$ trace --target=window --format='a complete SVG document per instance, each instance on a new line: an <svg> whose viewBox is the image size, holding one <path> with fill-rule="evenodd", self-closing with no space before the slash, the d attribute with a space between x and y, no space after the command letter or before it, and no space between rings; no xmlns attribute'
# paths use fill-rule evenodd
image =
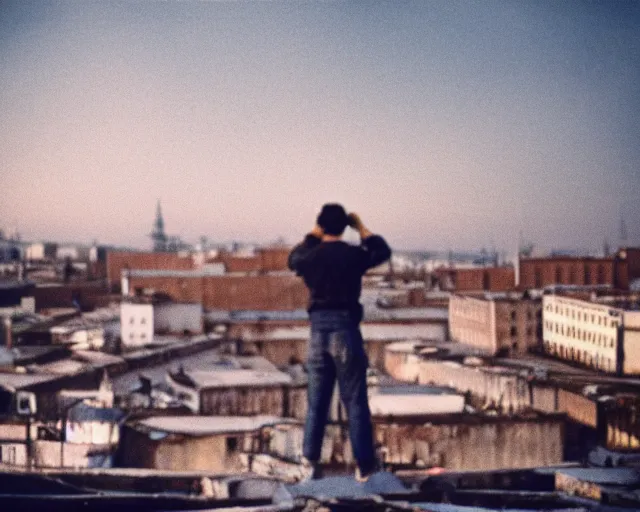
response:
<svg viewBox="0 0 640 512"><path fill-rule="evenodd" d="M555 280L557 284L562 283L563 275L562 269L560 266L556 266L555 271Z"/></svg>
<svg viewBox="0 0 640 512"><path fill-rule="evenodd" d="M590 268L588 264L585 264L584 269L584 284L591 284L591 275Z"/></svg>
<svg viewBox="0 0 640 512"><path fill-rule="evenodd" d="M227 438L226 439L226 449L227 453L232 453L237 451L238 449L238 439L234 437L229 437Z"/></svg>
<svg viewBox="0 0 640 512"><path fill-rule="evenodd" d="M132 317L130 319L130 325L133 325L135 323L135 319L136 318Z"/></svg>
<svg viewBox="0 0 640 512"><path fill-rule="evenodd" d="M597 270L597 278L598 284L605 284L605 272L604 265L600 264L599 263Z"/></svg>
<svg viewBox="0 0 640 512"><path fill-rule="evenodd" d="M569 284L575 284L576 282L576 271L574 266L571 266L569 272Z"/></svg>
<svg viewBox="0 0 640 512"><path fill-rule="evenodd" d="M144 317L142 317L140 323L143 325L147 324L146 323L146 318Z"/></svg>
<svg viewBox="0 0 640 512"><path fill-rule="evenodd" d="M512 337L517 336L517 328L516 326L512 326L510 330L510 334Z"/></svg>

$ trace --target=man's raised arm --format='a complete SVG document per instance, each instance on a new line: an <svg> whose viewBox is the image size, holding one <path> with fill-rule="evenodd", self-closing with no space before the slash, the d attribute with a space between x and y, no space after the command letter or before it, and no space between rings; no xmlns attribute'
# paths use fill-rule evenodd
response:
<svg viewBox="0 0 640 512"><path fill-rule="evenodd" d="M391 248L381 236L373 234L363 223L359 216L355 213L349 214L350 226L358 231L361 239L361 243L364 250L364 261L363 263L365 271L381 264L390 259L391 255Z"/></svg>
<svg viewBox="0 0 640 512"><path fill-rule="evenodd" d="M294 247L288 257L288 266L290 270L295 271L299 276L302 272L302 268L304 264L304 261L309 252L320 243L324 232L320 226L316 225L305 237L303 241Z"/></svg>

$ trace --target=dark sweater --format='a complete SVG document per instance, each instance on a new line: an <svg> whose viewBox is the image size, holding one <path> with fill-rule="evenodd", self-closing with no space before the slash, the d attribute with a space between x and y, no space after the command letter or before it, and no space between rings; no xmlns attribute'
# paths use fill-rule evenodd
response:
<svg viewBox="0 0 640 512"><path fill-rule="evenodd" d="M309 312L320 310L345 310L350 312L357 323L362 320L362 307L359 302L362 277L367 270L388 260L391 255L391 250L383 238L377 235L370 236L363 240L360 246L351 245L342 241L324 242L314 235L307 235L302 243L298 244L290 253L288 261L289 268L302 277L310 292Z"/></svg>

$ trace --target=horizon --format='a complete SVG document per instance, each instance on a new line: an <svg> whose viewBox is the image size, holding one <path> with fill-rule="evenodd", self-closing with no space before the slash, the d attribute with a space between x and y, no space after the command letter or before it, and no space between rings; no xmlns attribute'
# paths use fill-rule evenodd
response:
<svg viewBox="0 0 640 512"><path fill-rule="evenodd" d="M613 249L620 244L621 218L626 223L626 246L640 246L640 209L634 206L640 193L640 5L636 2L597 3L586 1L565 4L534 0L518 4L451 1L417 2L329 3L147 2L103 3L6 1L0 5L0 104L4 120L0 130L0 184L4 191L0 207L0 226L32 240L94 240L111 245L150 249L156 201L161 198L166 233L195 244L202 235L213 241L298 242L310 228L323 202L339 202L360 214L368 227L401 251L495 249L512 253L520 241L551 250L601 251L605 238Z"/></svg>

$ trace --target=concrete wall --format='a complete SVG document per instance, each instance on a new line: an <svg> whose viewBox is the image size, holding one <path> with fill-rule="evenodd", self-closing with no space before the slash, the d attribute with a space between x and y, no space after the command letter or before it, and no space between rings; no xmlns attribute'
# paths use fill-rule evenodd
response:
<svg viewBox="0 0 640 512"><path fill-rule="evenodd" d="M498 350L495 322L496 318L494 301L457 295L453 295L449 302L449 331L452 340L478 348L489 354L495 354Z"/></svg>
<svg viewBox="0 0 640 512"><path fill-rule="evenodd" d="M203 312L201 304L183 304L168 303L154 305L154 329L156 333L181 333L187 331L193 334L198 334L203 332Z"/></svg>
<svg viewBox="0 0 640 512"><path fill-rule="evenodd" d="M569 417L578 423L588 426L594 429L598 427L598 414L596 402L578 393L568 391L563 389L559 389L557 401L558 403L558 411L566 413Z"/></svg>
<svg viewBox="0 0 640 512"><path fill-rule="evenodd" d="M24 467L28 465L27 456L27 447L26 443L8 442L0 442L0 466L5 465Z"/></svg>
<svg viewBox="0 0 640 512"><path fill-rule="evenodd" d="M90 444L61 443L57 441L34 440L33 445L33 462L35 467L44 468L64 467L67 468L85 468L98 467L101 457L96 457L93 453L100 450L107 452L110 447Z"/></svg>
<svg viewBox="0 0 640 512"><path fill-rule="evenodd" d="M465 421L453 415L449 422L420 424L374 423L374 440L381 445L385 462L393 465L418 464L425 466L440 466L452 470L480 470L536 467L557 464L563 461L563 420L556 417L544 418L530 421L509 419L494 421L489 420ZM302 450L302 426L288 425L267 428L269 443L267 449L273 455L292 458ZM331 425L326 430L321 459L323 463L353 464L353 458L347 434L338 425Z"/></svg>
<svg viewBox="0 0 640 512"><path fill-rule="evenodd" d="M5 441L25 441L27 437L27 427L26 423L2 422L4 423L0 423L0 440Z"/></svg>
<svg viewBox="0 0 640 512"><path fill-rule="evenodd" d="M624 353L623 366L623 373L629 375L640 375L640 312L634 311L626 311L623 313L624 317L623 348Z"/></svg>
<svg viewBox="0 0 640 512"><path fill-rule="evenodd" d="M446 386L454 388L464 393L468 392L480 399L483 405L493 407L504 413L512 413L531 408L531 399L529 387L526 381L518 376L516 372L500 371L494 368L467 366L456 362L433 360L425 360L420 363L418 379L420 384L433 384L437 386Z"/></svg>
<svg viewBox="0 0 640 512"><path fill-rule="evenodd" d="M384 354L384 371L393 378L405 382L418 382L420 373L420 366L422 358L417 354L400 350L391 350L387 347Z"/></svg>
<svg viewBox="0 0 640 512"><path fill-rule="evenodd" d="M218 473L239 473L243 468L239 454L252 450L257 433L220 433L195 436L176 434L169 434L161 440L152 440L147 433L138 431L131 427L124 428L119 464L125 467L143 468L173 471L202 471ZM187 416L184 421L189 421Z"/></svg>

